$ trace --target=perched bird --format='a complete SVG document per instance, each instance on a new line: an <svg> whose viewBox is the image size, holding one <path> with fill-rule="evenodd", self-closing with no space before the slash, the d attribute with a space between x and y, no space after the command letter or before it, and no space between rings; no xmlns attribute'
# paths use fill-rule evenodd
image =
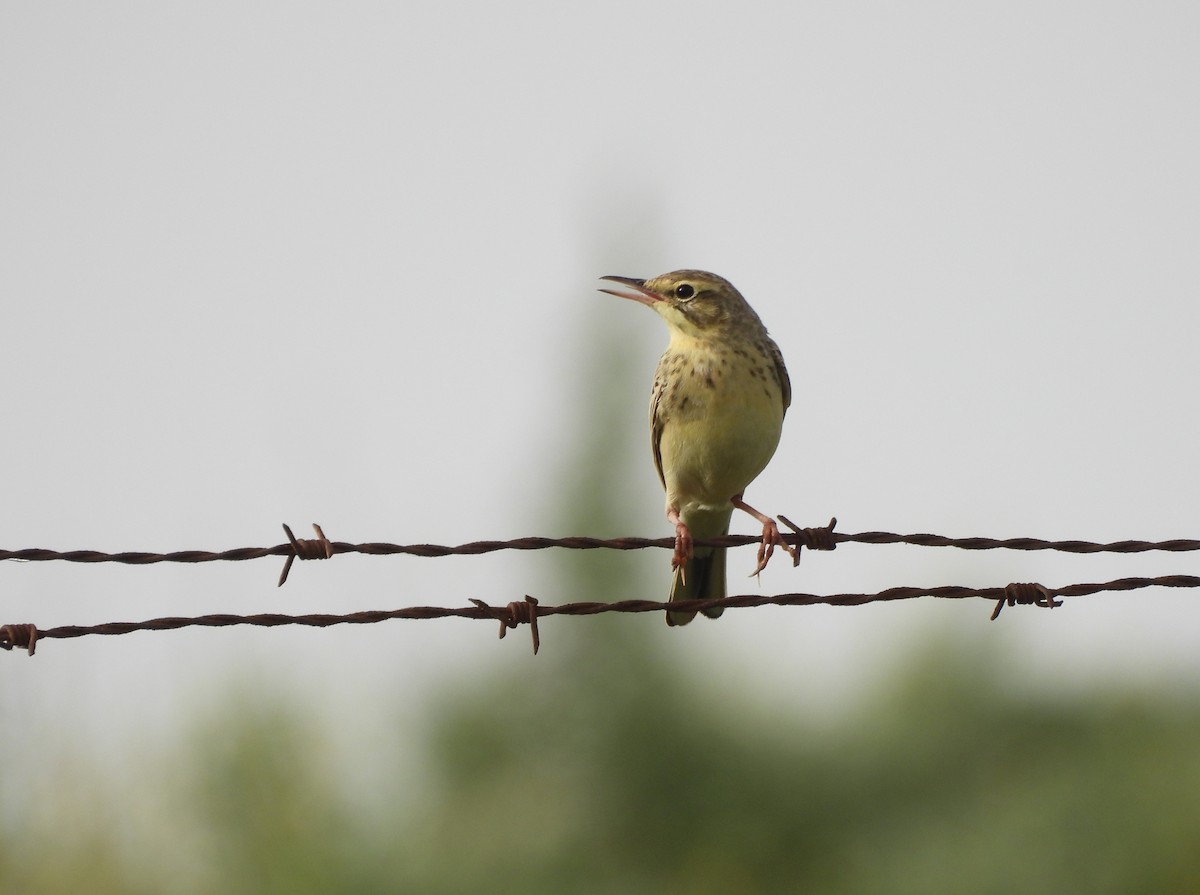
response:
<svg viewBox="0 0 1200 895"><path fill-rule="evenodd" d="M755 576L764 569L777 545L796 555L782 539L774 520L745 503L742 493L766 466L778 446L783 419L791 400L790 382L780 350L752 308L728 280L702 270L679 270L646 280L617 276L602 277L633 290L603 289L599 291L647 304L666 321L671 339L655 373L650 405L651 443L654 461L666 493L666 517L676 527L671 602L725 597L725 548L693 547L693 540L727 535L734 508L745 510L763 525ZM668 625L686 625L695 615L694 611L667 612ZM709 617L718 617L723 609L704 610Z"/></svg>

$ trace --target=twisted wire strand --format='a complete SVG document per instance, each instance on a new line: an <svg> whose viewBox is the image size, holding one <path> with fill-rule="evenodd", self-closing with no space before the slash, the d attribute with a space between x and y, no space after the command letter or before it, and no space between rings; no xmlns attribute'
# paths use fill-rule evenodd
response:
<svg viewBox="0 0 1200 895"><path fill-rule="evenodd" d="M1079 597L1109 591L1128 591L1153 587L1180 588L1200 588L1200 576L1173 575L1156 577L1129 577L1101 583L1078 583L1056 588L1026 584L979 588L952 585L935 587L899 586L874 593L739 595L718 599L666 602L636 599L607 602L579 602L545 606L528 596L524 602L495 607L476 599L471 606L449 607L419 606L341 614L290 615L274 613L248 615L218 614L189 617L165 617L136 622L113 622L88 626L68 625L41 630L32 625L6 625L0 628L0 648L27 648L32 655L34 643L49 639L66 639L92 635L118 635L141 631L175 630L190 627L222 627L243 625L269 627L296 625L321 628L344 624L370 624L396 619L424 620L452 617L500 621L500 637L509 629L528 622L533 630L535 653L538 645L537 619L555 615L587 616L608 613L664 612L668 607L680 611L698 611L717 607L736 608L819 605L852 606L925 597L948 599L980 598L997 602L994 619L1003 605L1026 603L1051 608L1061 604L1057 598Z"/></svg>
<svg viewBox="0 0 1200 895"><path fill-rule="evenodd" d="M1027 551L1048 550L1080 554L1106 553L1185 552L1200 550L1200 539L1176 539L1157 541L1127 540L1105 543L1077 540L1047 540L1029 537L999 539L986 537L954 537L925 533L902 534L877 531L854 533L833 532L829 526L784 533L782 538L793 546L806 546L812 549L829 549L841 543L880 544L904 544L932 547L954 547L967 550L1009 549ZM455 545L417 544L404 545L384 542L354 543L320 540L326 546L325 557L350 553L381 556L402 554L423 557L439 557L455 555L477 555L507 550L529 551L556 548L583 550L603 549L636 550L651 548L674 549L674 538L622 537L604 539L592 537L525 537L508 540L484 540ZM110 553L93 550L60 551L40 548L0 549L0 560L16 560L36 562L61 561L80 563L118 563L136 565L163 563L201 563L223 561L244 561L273 556L297 556L297 549L291 541L268 547L244 547L220 551L184 550L165 553L143 552ZM760 543L758 535L728 535L721 537L694 540L696 546L734 547ZM830 544L827 548L810 542L810 532L826 532Z"/></svg>

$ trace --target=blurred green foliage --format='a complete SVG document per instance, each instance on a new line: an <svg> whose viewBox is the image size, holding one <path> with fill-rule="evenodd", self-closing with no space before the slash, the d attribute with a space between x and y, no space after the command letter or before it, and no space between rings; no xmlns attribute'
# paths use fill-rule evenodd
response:
<svg viewBox="0 0 1200 895"><path fill-rule="evenodd" d="M474 891L495 873L520 891L687 892L1199 892L1200 712L1194 702L1163 703L1133 698L1077 702L1034 702L1004 696L962 657L930 657L890 693L870 700L831 730L810 729L802 718L769 717L705 698L696 683L685 685L638 647L615 647L603 661L563 666L560 698L523 702L477 696L443 721L438 736L442 798L421 825L428 854L445 855L471 842L456 862L446 862L418 882L427 891Z"/></svg>
<svg viewBox="0 0 1200 895"><path fill-rule="evenodd" d="M655 659L648 639L610 626L573 642L531 686L516 672L450 700L427 733L428 781L424 797L368 811L346 794L324 763L320 734L295 713L251 705L192 731L171 761L143 769L143 784L166 800L156 821L131 829L128 804L108 804L79 784L59 808L72 822L11 831L0 846L0 889L6 892L474 892L489 891L614 893L667 892L1200 892L1200 708L1194 700L1138 698L1030 700L1000 693L976 662L939 654L835 724L809 725L803 717L780 717L706 698L704 688Z"/></svg>

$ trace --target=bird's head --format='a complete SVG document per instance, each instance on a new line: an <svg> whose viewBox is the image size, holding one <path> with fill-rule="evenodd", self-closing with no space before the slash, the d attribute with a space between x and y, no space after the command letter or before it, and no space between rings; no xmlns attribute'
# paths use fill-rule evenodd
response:
<svg viewBox="0 0 1200 895"><path fill-rule="evenodd" d="M749 318L757 322L757 316L734 286L722 277L700 270L678 270L645 280L619 276L606 276L601 279L625 285L630 291L603 288L599 291L646 304L662 316L672 330L694 338L706 338L715 336Z"/></svg>

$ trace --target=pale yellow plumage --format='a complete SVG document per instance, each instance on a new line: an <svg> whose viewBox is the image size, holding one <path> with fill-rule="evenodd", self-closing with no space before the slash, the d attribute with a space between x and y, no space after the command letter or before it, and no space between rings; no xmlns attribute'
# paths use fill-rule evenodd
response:
<svg viewBox="0 0 1200 895"><path fill-rule="evenodd" d="M666 492L667 518L676 525L675 579L670 600L707 599L725 596L725 548L692 548L692 539L726 535L734 508L745 509L763 524L763 541L755 574L765 566L775 545L784 545L774 521L743 502L742 493L769 462L777 446L785 413L791 399L790 384L782 356L758 317L733 286L721 277L701 271L683 269L645 281L622 277L604 277L634 288L634 292L602 290L647 304L665 319L671 339L656 371L650 406L651 440L655 464ZM668 624L687 624L695 612L668 612ZM721 609L705 611L712 617L720 616Z"/></svg>

